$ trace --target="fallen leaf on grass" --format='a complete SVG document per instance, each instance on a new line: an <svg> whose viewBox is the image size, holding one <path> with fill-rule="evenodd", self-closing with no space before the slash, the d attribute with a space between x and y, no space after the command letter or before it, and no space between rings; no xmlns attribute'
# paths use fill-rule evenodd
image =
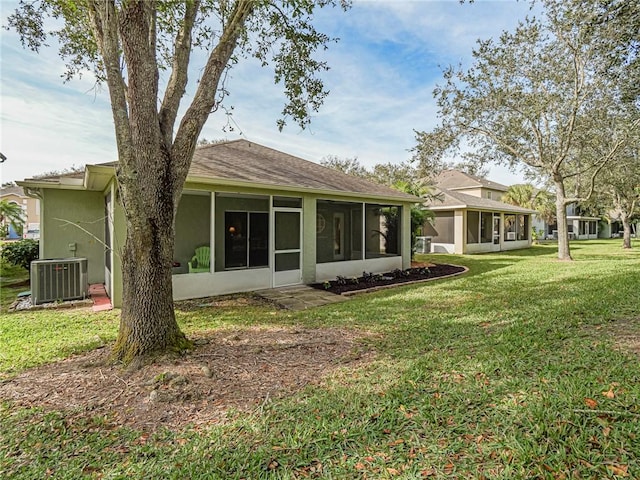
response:
<svg viewBox="0 0 640 480"><path fill-rule="evenodd" d="M627 477L628 475L628 465L608 465L607 468L608 469L612 471L613 475L618 476Z"/></svg>
<svg viewBox="0 0 640 480"><path fill-rule="evenodd" d="M610 399L613 399L615 396L615 394L613 390L613 387L611 387L608 391L604 392L602 392L602 395Z"/></svg>
<svg viewBox="0 0 640 480"><path fill-rule="evenodd" d="M405 443L404 439L400 438L394 441L389 443L388 446L393 447L393 446L397 446Z"/></svg>
<svg viewBox="0 0 640 480"><path fill-rule="evenodd" d="M597 407L598 403L594 399L590 398L585 398L584 401L585 405L589 407L590 408L594 409Z"/></svg>
<svg viewBox="0 0 640 480"><path fill-rule="evenodd" d="M609 426L608 426L603 429L603 435L606 437L608 437L610 433L611 429Z"/></svg>

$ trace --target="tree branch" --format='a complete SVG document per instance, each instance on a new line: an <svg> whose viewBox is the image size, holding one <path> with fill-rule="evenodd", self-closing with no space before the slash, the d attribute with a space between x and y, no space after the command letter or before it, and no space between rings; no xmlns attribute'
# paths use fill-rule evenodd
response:
<svg viewBox="0 0 640 480"><path fill-rule="evenodd" d="M173 131L180 103L185 91L188 80L188 67L190 59L192 39L192 34L197 14L200 4L200 0L190 0L185 3L185 12L181 27L175 39L171 74L165 92L159 113L160 128L166 148L171 146L173 139Z"/></svg>
<svg viewBox="0 0 640 480"><path fill-rule="evenodd" d="M173 152L180 152L180 156L171 155L175 164L176 180L180 185L185 181L198 136L216 102L216 95L220 79L234 51L238 40L243 33L246 21L253 12L257 2L250 0L237 0L231 13L230 18L223 32L217 45L210 54L194 98L182 119L173 144ZM176 189L177 199L181 194L181 189Z"/></svg>

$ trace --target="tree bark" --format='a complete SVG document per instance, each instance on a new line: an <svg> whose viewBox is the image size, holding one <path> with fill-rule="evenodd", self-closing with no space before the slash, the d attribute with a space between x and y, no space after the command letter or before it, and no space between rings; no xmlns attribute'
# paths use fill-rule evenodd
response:
<svg viewBox="0 0 640 480"><path fill-rule="evenodd" d="M564 183L562 176L557 173L554 177L554 181L556 192L556 213L558 232L558 259L564 261L569 261L573 260L570 253L569 237L568 233L566 209L566 197Z"/></svg>
<svg viewBox="0 0 640 480"><path fill-rule="evenodd" d="M625 249L632 249L631 240L631 225L629 221L629 216L623 215L621 219L623 226L623 243L622 247Z"/></svg>
<svg viewBox="0 0 640 480"><path fill-rule="evenodd" d="M132 200L139 204L135 210L144 212L143 216L127 218L127 234L122 256L123 294L123 304L118 337L112 351L113 358L126 364L136 363L142 357L165 351L176 352L188 348L190 344L178 326L173 307L172 278L172 268L174 249L174 239L173 192L176 187L172 185L170 172L166 171L164 176L155 179L151 182L165 187L158 189L140 189L137 193L139 198ZM142 176L151 177L153 173L143 167Z"/></svg>

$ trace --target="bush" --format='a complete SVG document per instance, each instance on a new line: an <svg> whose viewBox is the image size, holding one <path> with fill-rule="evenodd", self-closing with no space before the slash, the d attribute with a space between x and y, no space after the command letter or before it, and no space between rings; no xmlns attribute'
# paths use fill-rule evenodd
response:
<svg viewBox="0 0 640 480"><path fill-rule="evenodd" d="M39 258L39 242L35 240L27 239L18 241L5 243L2 247L1 256L3 260L14 265L20 266L28 270L31 262Z"/></svg>

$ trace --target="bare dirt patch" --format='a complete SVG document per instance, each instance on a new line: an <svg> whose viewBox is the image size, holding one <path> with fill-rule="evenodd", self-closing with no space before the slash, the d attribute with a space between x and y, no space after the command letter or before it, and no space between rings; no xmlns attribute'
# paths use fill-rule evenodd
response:
<svg viewBox="0 0 640 480"><path fill-rule="evenodd" d="M103 416L109 422L148 431L161 427L179 429L188 424L202 425L223 422L229 410L251 411L271 399L288 395L308 385L318 384L324 377L339 368L354 368L371 360L375 354L366 344L364 334L346 329L328 328L322 329L289 328L267 329L250 328L220 331L206 337L195 338L196 348L179 359L164 358L131 373L108 363L109 350L104 348L48 365L32 369L0 384L0 397L20 405L62 411L73 411L74 415Z"/></svg>
<svg viewBox="0 0 640 480"><path fill-rule="evenodd" d="M640 357L640 317L619 319L606 326L603 330L614 338L615 343L617 347L623 350L630 351Z"/></svg>

